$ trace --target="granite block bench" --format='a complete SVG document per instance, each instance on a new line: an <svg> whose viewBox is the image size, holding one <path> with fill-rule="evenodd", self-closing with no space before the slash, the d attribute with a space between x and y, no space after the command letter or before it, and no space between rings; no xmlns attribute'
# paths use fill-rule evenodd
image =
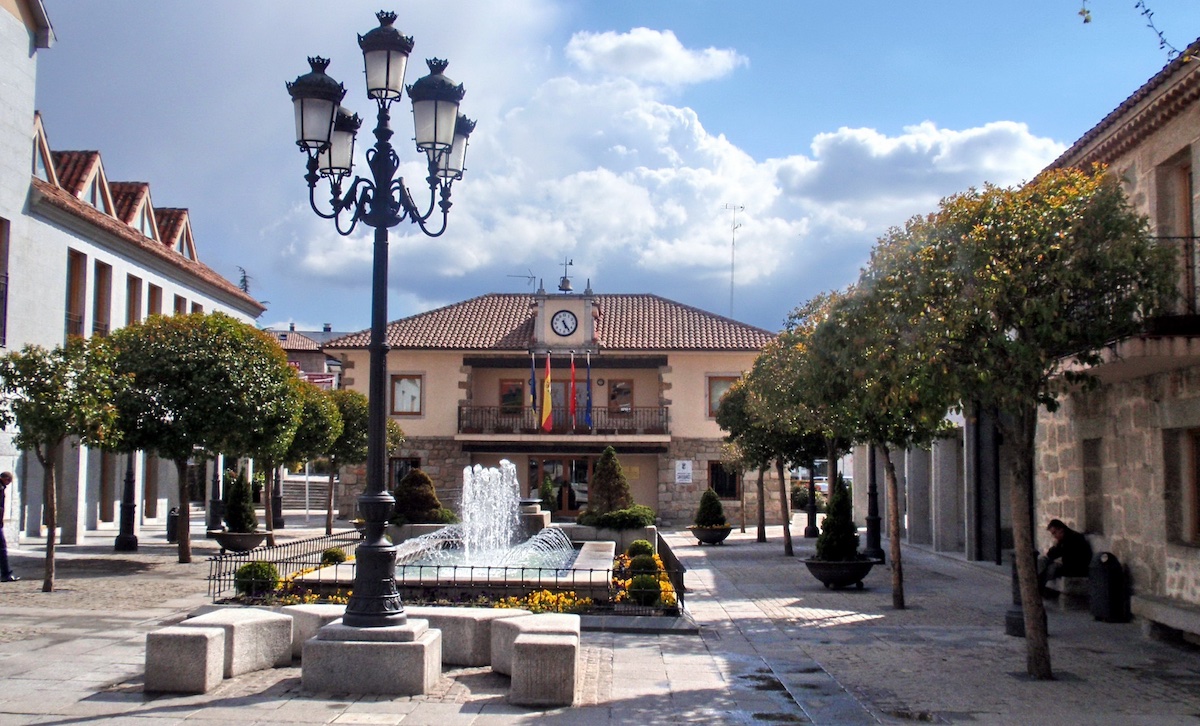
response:
<svg viewBox="0 0 1200 726"><path fill-rule="evenodd" d="M578 615L570 614L534 614L495 620L492 624L491 633L491 665L494 672L512 676L514 671L514 644L518 636L525 634L574 635L577 643L580 632L580 619Z"/></svg>
<svg viewBox="0 0 1200 726"><path fill-rule="evenodd" d="M1088 610L1090 606L1090 582L1089 577L1059 577L1047 581L1046 588L1056 593L1059 610L1068 611Z"/></svg>
<svg viewBox="0 0 1200 726"><path fill-rule="evenodd" d="M256 608L222 608L182 621L177 627L222 628L225 634L224 647L223 676L228 678L252 671L290 665L292 658L292 636L293 620L290 616Z"/></svg>
<svg viewBox="0 0 1200 726"><path fill-rule="evenodd" d="M315 636L321 628L343 617L346 606L337 604L300 604L280 607L280 613L292 617L292 657L301 660L304 642Z"/></svg>
<svg viewBox="0 0 1200 726"><path fill-rule="evenodd" d="M221 683L224 671L226 630L221 627L191 627L169 626L147 634L146 646L144 688L145 692L206 693Z"/></svg>
<svg viewBox="0 0 1200 726"><path fill-rule="evenodd" d="M530 706L569 706L574 703L577 686L579 647L579 636L572 634L557 634L533 632L524 632L516 636L512 648L512 669L509 702L515 705Z"/></svg>
<svg viewBox="0 0 1200 726"><path fill-rule="evenodd" d="M529 610L474 607L409 606L404 609L409 616L429 621L429 626L442 631L442 662L448 664L466 666L484 666L492 663L491 648L493 623L503 619L532 615Z"/></svg>

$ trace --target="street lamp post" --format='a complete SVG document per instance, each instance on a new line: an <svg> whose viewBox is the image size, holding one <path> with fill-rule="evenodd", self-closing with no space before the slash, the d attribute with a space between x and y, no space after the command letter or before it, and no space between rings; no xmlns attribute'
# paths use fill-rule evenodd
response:
<svg viewBox="0 0 1200 726"><path fill-rule="evenodd" d="M127 465L123 485L123 491L120 506L119 532L114 543L114 551L121 552L130 552L138 550L138 539L135 533L136 510L135 491L134 460L137 453L130 451L127 456Z"/></svg>
<svg viewBox="0 0 1200 726"><path fill-rule="evenodd" d="M465 90L443 74L448 62L437 59L427 61L431 73L406 88L413 105L416 148L427 156L429 203L422 211L397 173L399 161L391 143L390 104L402 96L405 69L414 41L394 28L396 13L378 12L379 27L358 38L364 56L367 96L377 102L376 142L365 154L371 178L355 177L342 192L352 170L355 135L362 120L340 105L346 89L324 72L330 61L320 57L308 58L312 70L286 85L294 103L298 147L306 153L310 206L321 218L332 219L339 234L350 235L360 222L374 229L371 323L369 350L369 399L367 485L358 500L359 512L365 521L365 540L357 547L355 583L342 623L356 627L379 627L405 624L407 618L395 583L396 548L383 535L395 501L386 488L386 369L387 281L389 229L407 219L431 238L444 233L449 213L451 184L463 175L466 147L474 122L457 113ZM329 181L329 211L323 211L316 202L316 185L323 178ZM430 222L436 209L440 211L440 223Z"/></svg>

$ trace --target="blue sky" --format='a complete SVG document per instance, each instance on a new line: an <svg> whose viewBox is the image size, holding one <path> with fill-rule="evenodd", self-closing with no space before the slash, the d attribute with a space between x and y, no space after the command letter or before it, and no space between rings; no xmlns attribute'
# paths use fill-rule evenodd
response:
<svg viewBox="0 0 1200 726"><path fill-rule="evenodd" d="M389 311L393 319L484 293L532 291L520 276L532 271L552 290L568 257L577 290L590 278L596 292L651 292L775 331L791 309L816 293L852 283L879 233L935 206L940 197L986 182L1012 185L1032 176L1166 64L1167 55L1130 0L1090 2L1094 22L1080 23L1078 0L860 2L660 0L451 0L436 2L386 3L399 14L398 27L417 41L407 81L425 74L423 58L449 58L447 74L467 87L463 111L477 121L463 181L455 184L449 232L433 241L402 225L392 235ZM380 3L251 0L166 3L149 0L45 1L59 41L39 54L38 105L54 149L100 149L110 179L148 181L156 205L190 208L200 259L233 280L244 266L254 295L269 305L259 324L359 330L369 323L370 230L344 239L309 210L285 83L306 70L306 55L331 57L329 72L349 89L344 104L370 118L355 35L372 29ZM1194 0L1150 0L1156 24L1178 48L1200 35L1200 4ZM411 186L423 186L418 155L397 143ZM393 108L398 141L411 137L410 106L406 99ZM739 205L731 308L730 271L733 216L726 204Z"/></svg>

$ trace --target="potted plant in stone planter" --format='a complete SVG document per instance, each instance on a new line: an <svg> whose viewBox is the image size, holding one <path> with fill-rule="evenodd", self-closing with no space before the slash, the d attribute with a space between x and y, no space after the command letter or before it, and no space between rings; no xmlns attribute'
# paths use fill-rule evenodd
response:
<svg viewBox="0 0 1200 726"><path fill-rule="evenodd" d="M223 551L245 552L253 549L261 544L267 533L258 531L257 517L252 500L251 490L243 472L239 471L235 476L230 476L233 472L225 472L230 484L226 490L225 512L224 516L226 528L222 530L216 530L209 533L218 543Z"/></svg>
<svg viewBox="0 0 1200 726"><path fill-rule="evenodd" d="M721 544L730 534L732 526L728 525L723 510L723 506L717 494L713 489L709 488L703 492L692 526L688 528L700 545L707 544Z"/></svg>
<svg viewBox="0 0 1200 726"><path fill-rule="evenodd" d="M816 556L804 561L810 572L828 588L833 589L853 586L862 589L862 581L876 562L858 553L859 537L851 515L851 501L843 479L840 475L831 486L826 513L816 544Z"/></svg>

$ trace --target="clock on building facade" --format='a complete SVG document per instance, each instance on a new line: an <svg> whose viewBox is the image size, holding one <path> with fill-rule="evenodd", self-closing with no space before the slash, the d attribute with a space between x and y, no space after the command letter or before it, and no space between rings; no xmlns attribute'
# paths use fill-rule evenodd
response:
<svg viewBox="0 0 1200 726"><path fill-rule="evenodd" d="M561 310L553 314L550 322L551 328L557 335L565 337L574 333L577 328L578 323L576 315L568 310Z"/></svg>

